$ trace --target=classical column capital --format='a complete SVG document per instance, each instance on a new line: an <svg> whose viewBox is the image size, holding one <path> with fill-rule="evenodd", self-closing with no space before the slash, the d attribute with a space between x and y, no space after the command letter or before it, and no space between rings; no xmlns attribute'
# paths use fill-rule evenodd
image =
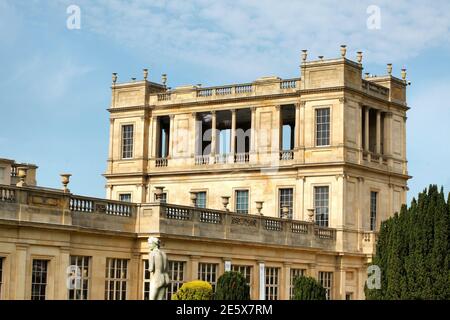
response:
<svg viewBox="0 0 450 320"><path fill-rule="evenodd" d="M257 107L256 107L252 106L254 107L250 107L251 112L256 112Z"/></svg>
<svg viewBox="0 0 450 320"><path fill-rule="evenodd" d="M280 111L281 107L281 105L275 105L275 109L278 111Z"/></svg>
<svg viewBox="0 0 450 320"><path fill-rule="evenodd" d="M210 111L211 115L215 116L216 115L216 111L214 110L212 110Z"/></svg>
<svg viewBox="0 0 450 320"><path fill-rule="evenodd" d="M174 114L170 114L169 116L171 120L173 120L175 116Z"/></svg>
<svg viewBox="0 0 450 320"><path fill-rule="evenodd" d="M230 111L232 115L237 113L235 112L238 110L234 109L230 109Z"/></svg>

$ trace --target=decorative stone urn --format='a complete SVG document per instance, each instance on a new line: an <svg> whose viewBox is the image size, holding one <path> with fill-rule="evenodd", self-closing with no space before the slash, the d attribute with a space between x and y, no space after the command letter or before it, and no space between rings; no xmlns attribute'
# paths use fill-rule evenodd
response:
<svg viewBox="0 0 450 320"><path fill-rule="evenodd" d="M17 176L20 178L19 182L15 185L19 187L27 186L26 181L25 181L27 176L27 172L28 168L26 167L18 167L17 170Z"/></svg>
<svg viewBox="0 0 450 320"><path fill-rule="evenodd" d="M346 45L341 45L340 52L342 57L344 58L346 55L346 50L347 52Z"/></svg>
<svg viewBox="0 0 450 320"><path fill-rule="evenodd" d="M362 62L362 57L363 59L362 51L358 51L357 54L357 61L360 65Z"/></svg>
<svg viewBox="0 0 450 320"><path fill-rule="evenodd" d="M115 84L116 84L117 80L117 73L112 73L112 83Z"/></svg>
<svg viewBox="0 0 450 320"><path fill-rule="evenodd" d="M387 71L388 75L391 75L392 73L392 63L388 63L387 66Z"/></svg>
<svg viewBox="0 0 450 320"><path fill-rule="evenodd" d="M71 174L66 173L62 173L61 175L60 173L61 179L61 183L63 184L63 188L64 192L69 193L67 192L71 192L70 191L67 187L70 181Z"/></svg>
<svg viewBox="0 0 450 320"><path fill-rule="evenodd" d="M282 218L283 218L287 219L289 214L289 206L287 205L282 205Z"/></svg>
<svg viewBox="0 0 450 320"><path fill-rule="evenodd" d="M157 202L161 202L163 191L165 187L163 186L155 186L155 194L156 200Z"/></svg>
<svg viewBox="0 0 450 320"><path fill-rule="evenodd" d="M195 208L196 204L197 196L197 192L190 191L190 199L192 203L192 204Z"/></svg>
<svg viewBox="0 0 450 320"><path fill-rule="evenodd" d="M307 50L305 49L303 50L302 51L302 55L301 53L302 61L305 62L306 62L307 56Z"/></svg>
<svg viewBox="0 0 450 320"><path fill-rule="evenodd" d="M224 207L225 212L226 211L230 211L229 210L227 207L229 203L230 196L222 196L221 199L222 199L222 203Z"/></svg>
<svg viewBox="0 0 450 320"><path fill-rule="evenodd" d="M404 80L405 82L406 78L406 68L402 68L401 70L401 74L402 80Z"/></svg>
<svg viewBox="0 0 450 320"><path fill-rule="evenodd" d="M256 208L258 212L258 214L263 215L261 211L262 210L264 201L255 201L256 205Z"/></svg>
<svg viewBox="0 0 450 320"><path fill-rule="evenodd" d="M316 210L312 209L308 209L307 212L308 210L308 221L310 222L314 222L314 211Z"/></svg>
<svg viewBox="0 0 450 320"><path fill-rule="evenodd" d="M162 74L162 79L161 80L164 87L166 86L167 80L167 75L166 74Z"/></svg>
<svg viewBox="0 0 450 320"><path fill-rule="evenodd" d="M143 69L143 76L144 80L147 80L148 76L148 69Z"/></svg>

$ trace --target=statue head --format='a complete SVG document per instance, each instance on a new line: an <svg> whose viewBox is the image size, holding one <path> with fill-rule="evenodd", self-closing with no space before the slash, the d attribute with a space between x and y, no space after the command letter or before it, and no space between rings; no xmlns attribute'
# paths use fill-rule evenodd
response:
<svg viewBox="0 0 450 320"><path fill-rule="evenodd" d="M149 246L151 251L156 250L154 249L159 249L160 247L160 239L155 237L150 237L148 240Z"/></svg>

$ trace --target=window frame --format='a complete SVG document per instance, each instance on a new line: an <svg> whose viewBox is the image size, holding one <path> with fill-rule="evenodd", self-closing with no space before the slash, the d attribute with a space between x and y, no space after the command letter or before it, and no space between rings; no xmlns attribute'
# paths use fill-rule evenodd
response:
<svg viewBox="0 0 450 320"><path fill-rule="evenodd" d="M331 186L328 184L319 184L317 185L313 185L313 199L314 217L314 221L317 226L322 227L330 227L330 216L331 198L330 200ZM318 216L316 203L317 197L316 190L320 188L327 188L328 192L327 205L327 215L326 226L321 223L318 223L323 220L318 220L317 217Z"/></svg>
<svg viewBox="0 0 450 320"><path fill-rule="evenodd" d="M231 271L237 272L242 274L241 275L245 278L250 289L250 297L252 293L253 269L253 266L251 265L237 264L232 264L231 267Z"/></svg>
<svg viewBox="0 0 450 320"><path fill-rule="evenodd" d="M372 190L370 191L369 212L370 212L369 217L369 225L370 231L376 231L377 225L377 220L379 204L379 191L377 190ZM372 195L375 194L375 203L373 203ZM375 210L373 211L372 205L375 204Z"/></svg>
<svg viewBox="0 0 450 320"><path fill-rule="evenodd" d="M313 133L314 140L314 146L318 148L326 148L331 146L332 132L332 106L330 105L326 105L322 106L316 106L313 108L314 118L314 128L313 126L314 134ZM328 110L329 114L328 115L328 144L318 144L318 116L318 112L323 110ZM323 123L320 124L324 125ZM321 139L323 139L322 136Z"/></svg>
<svg viewBox="0 0 450 320"><path fill-rule="evenodd" d="M307 271L307 269L305 268L290 268L290 284L289 291L290 289L289 299L292 300L294 296L294 278L297 276L305 276Z"/></svg>
<svg viewBox="0 0 450 320"><path fill-rule="evenodd" d="M132 192L121 192L118 194L119 198L118 200L122 202L125 202L132 203L133 196ZM129 201L125 200L122 200L121 197L123 196L127 196L128 194L130 199Z"/></svg>
<svg viewBox="0 0 450 320"><path fill-rule="evenodd" d="M200 190L198 191L194 191L197 193L197 197L195 201L195 207L198 208L202 209L206 209L208 204L208 194L207 190ZM198 202L199 200L199 196L198 198L199 193L205 194L204 202L204 206L202 207L200 207Z"/></svg>
<svg viewBox="0 0 450 320"><path fill-rule="evenodd" d="M6 258L2 256L0 256L0 300L2 300L4 287L3 276L5 268L5 262Z"/></svg>
<svg viewBox="0 0 450 320"><path fill-rule="evenodd" d="M168 196L168 192L167 191L163 191L165 192L162 192L162 196L161 203L167 203ZM153 202L157 202L156 195L156 193L153 193Z"/></svg>
<svg viewBox="0 0 450 320"><path fill-rule="evenodd" d="M68 297L67 295L68 300L89 300L90 298L91 286L91 275L92 271L91 267L92 261L92 257L90 256L76 255L70 255L69 260L70 258L70 265L73 266L77 266L79 269L80 267L78 264L78 259L82 259L81 268L81 272L80 277L82 288L80 289L68 289ZM70 298L70 292L71 290L75 290L75 292L74 296L76 296L77 292L77 291L81 291L81 294L82 298ZM87 284L86 295L85 297L83 296L84 286L84 282L85 280ZM85 276L83 272L84 268L82 267L87 267L87 276ZM74 263L73 265L73 260L71 259L76 259L75 265ZM85 259L87 259L87 264L85 264Z"/></svg>
<svg viewBox="0 0 450 320"><path fill-rule="evenodd" d="M282 218L282 211L281 194L281 190L292 190L291 200L291 204L292 204L289 209L288 218L292 220L294 217L295 196L295 187L293 186L281 186L277 188L277 195L278 213L278 217Z"/></svg>
<svg viewBox="0 0 450 320"><path fill-rule="evenodd" d="M115 258L107 257L105 265L105 285L104 294L105 300L127 300L128 298L129 290L130 260L125 258ZM126 273L125 278L120 277L116 277L118 271L123 272L124 269ZM113 283L113 298L110 298L111 293L110 286L111 283ZM114 266L113 271L114 275L115 276L111 277L111 266ZM123 284L125 284L125 297L123 297ZM119 284L119 291L117 292L117 284ZM124 261L126 264L125 269L123 266ZM120 267L118 267L119 260L121 263ZM121 295L118 299L117 296L118 293ZM108 263L113 261L116 263Z"/></svg>
<svg viewBox="0 0 450 320"><path fill-rule="evenodd" d="M234 191L234 211L239 214L249 214L250 212L250 190L247 188L236 188L232 191ZM238 210L238 199L241 199L237 197L239 192L246 192L247 194L247 207L246 212L240 212L244 210Z"/></svg>
<svg viewBox="0 0 450 320"><path fill-rule="evenodd" d="M132 159L134 158L135 136L135 123L122 123L121 126L121 135L120 139L121 143L121 150L120 148L121 154L121 159L126 160ZM131 138L125 138L125 127L132 127ZM131 150L125 150L125 139L131 140ZM130 152L132 156L125 156L125 152Z"/></svg>
<svg viewBox="0 0 450 320"><path fill-rule="evenodd" d="M48 288L50 272L49 272L51 260L47 258L35 257L33 257L31 261L31 292L30 299L33 300L47 300L47 295L48 293L47 288ZM35 269L35 262L45 262L45 272L41 271L40 280L43 278L42 273L46 274L45 275L45 282L36 282L35 278L37 277L35 274L36 270ZM42 286L44 291L44 295L40 294L36 295L34 294L35 286Z"/></svg>
<svg viewBox="0 0 450 320"><path fill-rule="evenodd" d="M333 286L334 276L334 272L330 271L319 271L318 274L318 280L321 285L325 288L326 292L326 300L331 300L333 297Z"/></svg>
<svg viewBox="0 0 450 320"><path fill-rule="evenodd" d="M199 262L198 265L198 279L204 281L206 281L210 283L213 289L214 293L216 288L217 282L219 275L219 265L218 263L210 262ZM204 269L201 267L205 267ZM214 271L213 269L214 266Z"/></svg>
<svg viewBox="0 0 450 320"><path fill-rule="evenodd" d="M280 278L281 268L279 267L267 267L266 265L265 270L265 300L279 300L280 290Z"/></svg>

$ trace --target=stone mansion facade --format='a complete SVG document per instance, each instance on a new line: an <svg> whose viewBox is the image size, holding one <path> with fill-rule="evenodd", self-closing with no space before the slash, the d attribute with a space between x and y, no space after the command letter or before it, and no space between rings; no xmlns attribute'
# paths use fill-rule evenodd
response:
<svg viewBox="0 0 450 320"><path fill-rule="evenodd" d="M108 165L105 173L107 194L105 200L75 195L69 191L3 183L0 188L0 299L148 299L149 282L147 268L148 236L158 236L169 258L171 282L169 296L184 282L199 279L215 284L219 276L228 269L243 273L250 285L252 299L291 299L293 277L302 273L316 278L325 286L329 299L363 299L366 268L374 252L377 231L381 221L394 214L405 203L408 178L406 152L406 72L403 68L401 78L393 77L390 63L385 76L362 76L362 54L358 52L357 61L348 60L343 45L340 58L309 61L305 50L301 58L301 78L287 79L264 77L250 83L210 87L198 85L167 88L165 75L160 83L148 81L148 71L144 69L144 80L119 83L117 75L113 74ZM79 284L67 288L67 269L73 265Z"/></svg>

